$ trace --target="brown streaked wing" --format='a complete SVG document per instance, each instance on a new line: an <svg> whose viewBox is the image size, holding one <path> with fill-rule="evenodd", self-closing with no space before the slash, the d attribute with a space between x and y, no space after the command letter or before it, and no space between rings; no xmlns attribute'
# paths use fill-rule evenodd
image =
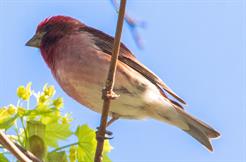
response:
<svg viewBox="0 0 246 162"><path fill-rule="evenodd" d="M137 71L149 80L159 88L162 88L171 95L175 98L180 102L184 104L186 104L186 102L169 88L164 82L146 67L136 59L136 58L126 46L122 43L121 44L119 59L120 61L126 64L132 68ZM98 30L91 27L83 27L79 30L82 31L86 31L90 33L91 34L93 34L95 43L101 50L107 54L111 55L112 51L114 38L103 32ZM181 106L179 105L178 105L179 107Z"/></svg>
<svg viewBox="0 0 246 162"><path fill-rule="evenodd" d="M146 67L137 60L135 58L133 59L124 57L122 58L123 59L119 58L120 60L140 73L150 80L150 81L156 85L161 87L167 92L175 98L180 102L184 104L186 104L186 102L180 97L169 88L162 80L153 73Z"/></svg>
<svg viewBox="0 0 246 162"><path fill-rule="evenodd" d="M104 52L111 55L113 47L114 38L111 36L99 30L95 29L91 27L85 26L87 27L82 27L81 26L80 31L86 31L93 35L95 39L94 38L94 40L97 46ZM125 57L135 59L135 57L127 47L122 43L121 42L119 57ZM100 38L98 39L95 38Z"/></svg>

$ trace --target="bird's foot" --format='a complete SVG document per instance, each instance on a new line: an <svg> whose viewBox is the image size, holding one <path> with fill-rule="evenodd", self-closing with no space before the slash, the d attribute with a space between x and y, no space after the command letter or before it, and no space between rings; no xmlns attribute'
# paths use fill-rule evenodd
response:
<svg viewBox="0 0 246 162"><path fill-rule="evenodd" d="M102 99L108 98L106 99L113 99L111 100L116 99L121 95L119 95L112 91L107 91L106 88L103 88L102 91Z"/></svg>
<svg viewBox="0 0 246 162"><path fill-rule="evenodd" d="M97 139L105 140L109 140L113 139L112 135L114 134L110 131L106 130L105 132L105 136L103 136L99 134L99 129L101 128L97 127L96 136Z"/></svg>

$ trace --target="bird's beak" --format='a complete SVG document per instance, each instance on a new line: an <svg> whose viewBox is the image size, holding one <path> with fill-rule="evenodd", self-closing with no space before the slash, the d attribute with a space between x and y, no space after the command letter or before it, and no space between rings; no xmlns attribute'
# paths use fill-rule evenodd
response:
<svg viewBox="0 0 246 162"><path fill-rule="evenodd" d="M25 45L27 46L39 48L41 46L41 42L42 38L44 35L44 33L37 33L28 41L27 41Z"/></svg>

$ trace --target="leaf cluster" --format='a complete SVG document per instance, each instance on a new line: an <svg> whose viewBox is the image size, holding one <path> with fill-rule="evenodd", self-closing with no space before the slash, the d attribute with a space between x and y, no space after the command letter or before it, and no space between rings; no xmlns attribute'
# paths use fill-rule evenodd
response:
<svg viewBox="0 0 246 162"><path fill-rule="evenodd" d="M17 91L18 101L16 105L11 104L0 108L0 128L12 133L9 137L24 148L32 152L36 156L46 162L77 162L93 162L96 146L96 137L95 130L91 129L87 124L79 125L75 131L71 130L71 123L73 119L70 113L62 114L61 110L64 106L62 97L54 97L55 93L55 87L45 84L41 92L36 92L32 89L32 85L30 82L25 86L18 86ZM104 162L110 162L108 155L112 148L108 141L106 140L104 150ZM3 148L0 154L0 162L8 162L10 158L5 154L9 153ZM76 136L74 143L67 143L69 137ZM35 99L35 104L30 109L30 104L32 99ZM64 146L59 146L61 142L67 144Z"/></svg>

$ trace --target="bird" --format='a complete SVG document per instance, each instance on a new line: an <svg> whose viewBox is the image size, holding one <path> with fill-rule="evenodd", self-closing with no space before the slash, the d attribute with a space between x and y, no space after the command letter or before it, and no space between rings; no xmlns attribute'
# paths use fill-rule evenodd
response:
<svg viewBox="0 0 246 162"><path fill-rule="evenodd" d="M26 44L27 46L39 48L43 59L48 66L55 79L64 91L72 98L86 107L98 113L102 112L103 101L101 97L103 88L106 80L109 66L111 59L114 38L103 32L87 25L72 17L68 16L57 15L47 18L39 23L37 27L34 35ZM210 140L219 137L220 133L204 122L187 113L184 109L186 102L180 97L170 88L155 74L139 61L125 45L121 42L120 47L116 73L115 84L113 91L121 97L112 101L109 113L111 123L116 120L121 119L143 119L150 118L176 126L193 137L210 151L214 151Z"/></svg>

